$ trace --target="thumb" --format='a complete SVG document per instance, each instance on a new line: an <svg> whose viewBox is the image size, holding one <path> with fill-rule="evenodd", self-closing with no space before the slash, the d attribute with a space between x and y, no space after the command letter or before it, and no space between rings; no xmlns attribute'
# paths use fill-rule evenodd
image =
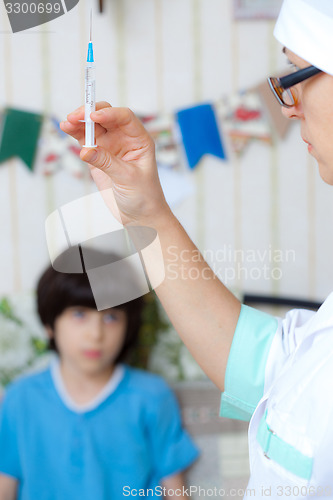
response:
<svg viewBox="0 0 333 500"><path fill-rule="evenodd" d="M112 173L110 172L112 165L112 158L109 152L102 148L98 147L96 148L83 148L80 153L80 156L82 160L102 170L106 173L110 175Z"/></svg>

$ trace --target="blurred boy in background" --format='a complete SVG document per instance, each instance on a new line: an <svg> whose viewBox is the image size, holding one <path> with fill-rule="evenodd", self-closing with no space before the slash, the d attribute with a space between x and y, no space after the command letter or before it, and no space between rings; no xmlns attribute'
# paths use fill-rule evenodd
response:
<svg viewBox="0 0 333 500"><path fill-rule="evenodd" d="M178 405L172 392L160 377L130 367L123 363L136 343L141 323L143 299L139 298L116 307L100 311L96 309L94 297L86 274L66 274L57 272L50 266L40 278L37 289L37 303L39 316L49 335L50 347L58 353L50 367L39 373L27 376L13 383L6 392L0 411L0 500L28 499L53 500L75 499L86 500L118 500L130 495L161 496L162 488L166 488L166 498L184 498L178 493L184 486L183 472L197 459L198 452L187 433L182 429ZM109 285L117 288L120 284L114 283Z"/></svg>

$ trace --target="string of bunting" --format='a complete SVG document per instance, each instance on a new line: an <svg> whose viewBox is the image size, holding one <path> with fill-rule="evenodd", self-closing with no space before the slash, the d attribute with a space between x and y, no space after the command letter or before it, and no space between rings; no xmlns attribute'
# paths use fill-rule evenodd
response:
<svg viewBox="0 0 333 500"><path fill-rule="evenodd" d="M156 152L158 165L163 168L176 169L182 164L182 151L191 170L196 167L204 155L210 154L222 160L227 159L226 142L231 154L242 155L250 143L255 139L271 145L274 137L284 138L290 123L282 116L279 106L271 95L266 82L255 88L222 98L214 103L201 103L195 106L177 111L172 115L139 116L156 142ZM51 175L63 169L79 178L83 176L84 163L79 158L80 148L76 141L62 132L57 118L6 107L1 116L0 149L0 164L13 157L19 157L29 170L46 175Z"/></svg>

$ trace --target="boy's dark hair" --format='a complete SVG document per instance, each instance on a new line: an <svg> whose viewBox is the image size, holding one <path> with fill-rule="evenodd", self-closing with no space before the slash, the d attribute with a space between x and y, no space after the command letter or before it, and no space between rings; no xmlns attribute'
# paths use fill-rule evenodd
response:
<svg viewBox="0 0 333 500"><path fill-rule="evenodd" d="M55 321L63 312L67 308L75 306L79 306L96 309L96 304L88 278L87 273L64 273L56 271L51 265L42 273L37 285L37 310L42 324L49 327L54 330ZM114 362L116 363L125 361L131 350L136 347L138 340L138 336L142 321L142 312L144 304L144 297L140 297L115 307L125 312L127 321L127 327L123 346ZM57 351L56 341L53 337L49 342L49 349ZM116 260L115 256L110 254L113 262ZM103 260L106 253L102 252ZM112 283L111 288L118 284ZM66 250L61 256L66 256Z"/></svg>

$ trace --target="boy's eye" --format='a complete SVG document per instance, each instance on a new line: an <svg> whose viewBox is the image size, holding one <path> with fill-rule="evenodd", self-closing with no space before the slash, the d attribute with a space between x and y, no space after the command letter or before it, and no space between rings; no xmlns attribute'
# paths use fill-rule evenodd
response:
<svg viewBox="0 0 333 500"><path fill-rule="evenodd" d="M117 315L113 313L107 313L103 315L103 319L104 323L111 323L115 321L117 321Z"/></svg>
<svg viewBox="0 0 333 500"><path fill-rule="evenodd" d="M74 309L72 312L73 317L80 319L84 318L86 314L86 312L84 310L80 309Z"/></svg>

